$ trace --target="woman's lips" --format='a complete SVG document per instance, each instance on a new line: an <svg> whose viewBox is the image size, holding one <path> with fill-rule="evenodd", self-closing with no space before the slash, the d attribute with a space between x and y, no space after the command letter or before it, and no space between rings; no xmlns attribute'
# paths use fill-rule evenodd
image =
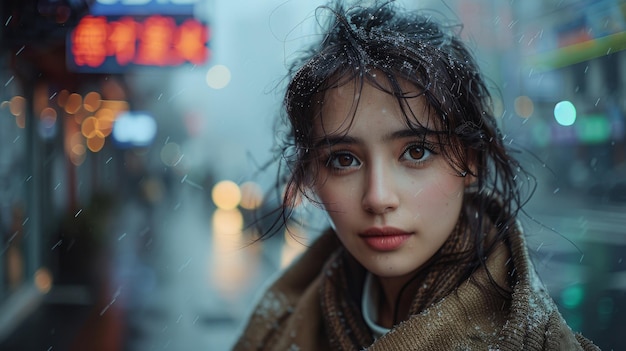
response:
<svg viewBox="0 0 626 351"><path fill-rule="evenodd" d="M412 234L396 228L388 227L382 228L370 228L360 234L360 236L371 249L378 251L392 251L397 249L407 241Z"/></svg>

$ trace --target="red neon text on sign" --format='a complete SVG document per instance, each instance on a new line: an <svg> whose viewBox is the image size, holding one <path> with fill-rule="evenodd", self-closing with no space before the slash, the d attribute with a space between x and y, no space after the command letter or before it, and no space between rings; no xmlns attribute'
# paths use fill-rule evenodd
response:
<svg viewBox="0 0 626 351"><path fill-rule="evenodd" d="M117 63L122 66L132 64L158 66L178 65L187 62L198 64L205 62L208 57L208 50L206 46L209 39L209 34L206 26L194 19L188 19L179 25L170 17L155 15L147 18L141 23L130 17L126 17L110 22L103 16L86 16L79 23L73 32L71 38L72 52L75 64L79 66L100 67L108 57L115 57Z"/></svg>
<svg viewBox="0 0 626 351"><path fill-rule="evenodd" d="M179 28L174 45L176 51L180 54L183 59L195 64L200 64L206 61L208 57L208 53L203 44L207 42L209 34L202 24L193 20L186 20Z"/></svg>
<svg viewBox="0 0 626 351"><path fill-rule="evenodd" d="M75 63L80 66L86 65L92 67L100 66L104 61L106 57L107 31L107 23L105 17L94 17L88 16L83 18L72 34L72 52L74 56Z"/></svg>
<svg viewBox="0 0 626 351"><path fill-rule="evenodd" d="M173 62L178 59L178 55L171 55L171 49L173 40L173 36L176 29L176 24L172 18L160 16L151 16L144 22L139 41L137 63L144 65L153 65L162 66L181 63L179 62Z"/></svg>
<svg viewBox="0 0 626 351"><path fill-rule="evenodd" d="M111 23L108 25L109 35L107 43L107 54L110 56L114 56L120 65L127 65L131 63L136 53L136 43L139 26L132 18L127 17Z"/></svg>

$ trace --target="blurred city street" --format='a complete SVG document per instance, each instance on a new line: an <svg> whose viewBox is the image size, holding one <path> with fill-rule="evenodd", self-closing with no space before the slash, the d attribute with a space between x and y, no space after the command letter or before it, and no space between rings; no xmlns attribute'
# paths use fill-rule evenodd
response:
<svg viewBox="0 0 626 351"><path fill-rule="evenodd" d="M234 341L243 320L251 308L259 287L280 265L281 247L273 247L275 239L245 247L249 239L243 238L216 242L211 226L212 209L208 205L206 194L194 187L182 185L173 199L158 207L150 208L131 202L124 204L119 213L112 221L109 234L112 239L111 249L101 261L101 276L95 279L97 290L90 291L70 286L60 286L46 298L41 312L24 323L12 338L0 344L1 350L159 350L163 349L184 350L228 350Z"/></svg>

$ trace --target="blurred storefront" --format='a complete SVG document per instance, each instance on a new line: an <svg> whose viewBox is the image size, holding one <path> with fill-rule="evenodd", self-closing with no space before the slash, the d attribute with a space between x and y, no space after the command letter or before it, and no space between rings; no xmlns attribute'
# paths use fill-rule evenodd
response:
<svg viewBox="0 0 626 351"><path fill-rule="evenodd" d="M626 121L624 117L626 88L626 5L623 1L611 0L596 1L565 1L558 7L548 2L527 2L518 4L519 19L522 29L519 34L522 73L519 82L519 95L513 99L513 109L520 117L528 119L527 128L518 128L525 133L521 137L542 157L547 158L557 174L561 175L557 186L564 191L582 191L595 200L617 203L626 201L624 190L626 175Z"/></svg>
<svg viewBox="0 0 626 351"><path fill-rule="evenodd" d="M133 198L142 198L149 203L164 195L167 170L160 173L156 183L149 180L151 158L156 157L148 149L158 136L175 142L187 136L180 117L164 102L158 111L143 102L144 93L133 87L133 72L140 70L157 86L168 81L168 67L203 64L210 58L208 20L198 6L208 6L206 1L163 2L103 1L90 0L72 1L33 0L29 1L2 1L0 15L3 20L0 75L3 87L0 91L0 216L0 341L8 337L22 321L40 306L44 298L88 305L95 298L94 289L103 289L106 279L103 262L109 240L105 222L116 203ZM157 126L157 119L170 119ZM181 158L173 152L168 158Z"/></svg>
<svg viewBox="0 0 626 351"><path fill-rule="evenodd" d="M519 29L515 38L519 45L519 76L516 95L508 95L517 120L510 129L513 138L518 139L542 161L535 169L543 168L534 205L545 223L558 229L560 234L576 242L574 246L563 242L548 253L542 253L544 241L540 241L536 248L546 265L545 277L567 277L558 284L559 278L552 279L551 291L572 328L583 331L604 349L621 349L623 344L616 332L626 325L621 313L626 306L626 282L623 278L626 267L622 261L626 250L625 229L626 217L626 72L626 2L617 0L573 1L517 2L515 8Z"/></svg>

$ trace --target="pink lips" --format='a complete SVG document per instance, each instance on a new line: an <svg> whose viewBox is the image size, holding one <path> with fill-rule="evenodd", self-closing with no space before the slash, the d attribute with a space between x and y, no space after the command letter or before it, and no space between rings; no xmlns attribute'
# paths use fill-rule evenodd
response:
<svg viewBox="0 0 626 351"><path fill-rule="evenodd" d="M390 227L385 227L381 228L370 228L360 234L360 236L371 249L378 251L391 251L395 250L404 244L412 234L396 228Z"/></svg>

